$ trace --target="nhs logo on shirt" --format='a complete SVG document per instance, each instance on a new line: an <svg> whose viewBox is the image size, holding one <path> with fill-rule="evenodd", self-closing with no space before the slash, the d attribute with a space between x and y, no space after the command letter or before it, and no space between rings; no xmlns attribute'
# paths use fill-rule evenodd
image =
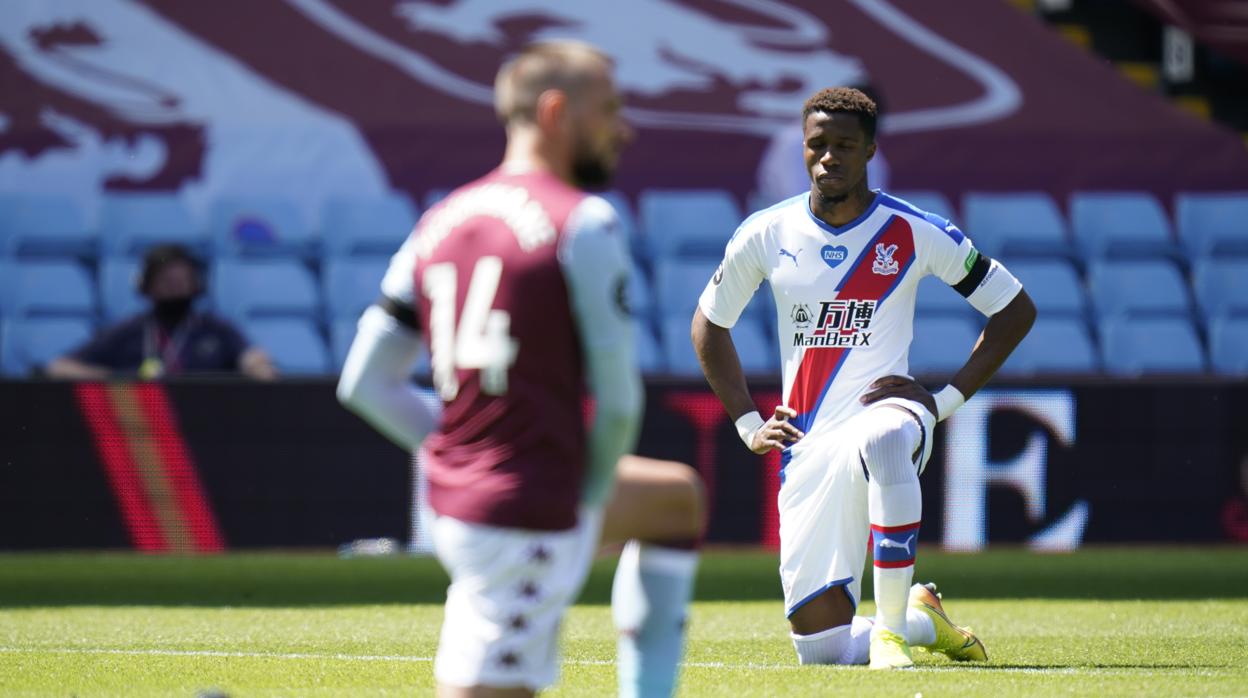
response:
<svg viewBox="0 0 1248 698"><path fill-rule="evenodd" d="M800 329L793 334L793 346L842 347L868 347L872 333L868 331L874 316L877 305L877 300L846 299L820 302L814 326L807 331L797 319L797 309L794 314L795 325Z"/></svg>
<svg viewBox="0 0 1248 698"><path fill-rule="evenodd" d="M821 248L821 259L831 268L835 268L844 261L848 255L848 249L844 246L838 246L826 245Z"/></svg>

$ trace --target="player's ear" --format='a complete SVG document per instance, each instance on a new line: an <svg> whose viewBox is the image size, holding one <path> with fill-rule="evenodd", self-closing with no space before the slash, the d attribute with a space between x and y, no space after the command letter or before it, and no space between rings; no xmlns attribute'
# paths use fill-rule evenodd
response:
<svg viewBox="0 0 1248 698"><path fill-rule="evenodd" d="M868 144L867 151L867 160L870 161L874 156L876 152L877 148L876 141L875 143L874 139Z"/></svg>
<svg viewBox="0 0 1248 698"><path fill-rule="evenodd" d="M535 122L544 131L550 131L558 129L563 120L568 108L568 94L562 90L549 89L539 94L535 108Z"/></svg>

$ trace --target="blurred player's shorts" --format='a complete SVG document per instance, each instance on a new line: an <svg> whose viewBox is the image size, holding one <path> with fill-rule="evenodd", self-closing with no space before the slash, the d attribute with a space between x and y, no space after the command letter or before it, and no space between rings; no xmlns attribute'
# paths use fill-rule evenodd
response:
<svg viewBox="0 0 1248 698"><path fill-rule="evenodd" d="M602 521L601 509L582 510L578 527L564 531L537 531L494 527L437 516L432 527L433 550L451 578L434 672L439 683L457 686L526 687L537 691L553 684L559 676L558 633L562 616L580 592L597 547Z"/></svg>

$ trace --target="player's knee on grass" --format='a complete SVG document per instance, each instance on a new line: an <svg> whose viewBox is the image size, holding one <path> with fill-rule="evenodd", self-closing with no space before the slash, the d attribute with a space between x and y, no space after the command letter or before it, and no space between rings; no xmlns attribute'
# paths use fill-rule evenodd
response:
<svg viewBox="0 0 1248 698"><path fill-rule="evenodd" d="M790 624L793 634L803 636L811 636L839 626L847 626L853 620L855 609L844 586L834 586L810 600L794 611L789 617Z"/></svg>
<svg viewBox="0 0 1248 698"><path fill-rule="evenodd" d="M869 653L869 638L872 622L864 617L853 617L850 624L842 625L809 635L790 634L801 665L851 665L866 664Z"/></svg>
<svg viewBox="0 0 1248 698"><path fill-rule="evenodd" d="M900 484L917 477L916 454L922 443L922 429L916 418L904 409L888 406L880 406L870 410L864 415L860 452L864 464L873 480L882 485Z"/></svg>

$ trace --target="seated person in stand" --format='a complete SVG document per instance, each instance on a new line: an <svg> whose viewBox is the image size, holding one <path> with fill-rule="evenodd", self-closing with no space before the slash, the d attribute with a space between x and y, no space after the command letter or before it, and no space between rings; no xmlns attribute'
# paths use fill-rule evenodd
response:
<svg viewBox="0 0 1248 698"><path fill-rule="evenodd" d="M145 256L138 284L139 292L152 303L148 310L103 330L81 347L49 363L45 371L48 377L75 380L98 380L121 375L148 380L195 373L238 373L259 380L275 380L277 372L264 350L249 343L239 330L225 319L194 309L194 300L205 290L201 265L188 249L179 244L153 246Z"/></svg>

